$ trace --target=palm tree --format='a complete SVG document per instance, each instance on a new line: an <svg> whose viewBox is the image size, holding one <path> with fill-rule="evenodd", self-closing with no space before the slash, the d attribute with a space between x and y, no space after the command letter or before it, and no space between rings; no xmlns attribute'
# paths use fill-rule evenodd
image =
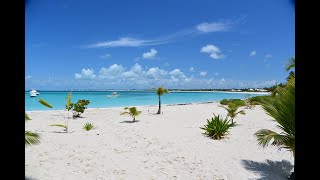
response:
<svg viewBox="0 0 320 180"><path fill-rule="evenodd" d="M266 112L269 115L278 123L278 127L283 131L279 133L266 129L262 129L255 133L258 140L258 144L264 147L268 146L271 142L271 145L281 147L279 148L284 148L292 152L295 158L295 77L289 79L285 87L279 91L278 96L274 97L267 98L259 102L262 106L262 107ZM294 176L294 172L292 175Z"/></svg>
<svg viewBox="0 0 320 180"><path fill-rule="evenodd" d="M124 110L129 110L124 112L123 112L119 115L123 115L128 114L133 117L133 122L135 122L135 117L140 115L142 112L143 111L139 111L135 108L137 107L130 107L132 108L125 107Z"/></svg>
<svg viewBox="0 0 320 180"><path fill-rule="evenodd" d="M157 89L153 88L152 90L156 91L157 94L159 98L159 106L157 114L161 114L161 101L160 97L165 93L169 94L170 93L168 89L166 89L161 86Z"/></svg>
<svg viewBox="0 0 320 180"><path fill-rule="evenodd" d="M39 138L39 134L28 131L25 131L25 145L39 144L38 143L40 142ZM29 121L30 120L31 120L25 112L25 122Z"/></svg>
<svg viewBox="0 0 320 180"><path fill-rule="evenodd" d="M288 71L293 68L295 68L295 58L290 58L288 63L286 67L286 71Z"/></svg>
<svg viewBox="0 0 320 180"><path fill-rule="evenodd" d="M239 106L235 105L237 104L232 103L228 103L228 106L227 107L221 106L219 106L227 110L228 114L226 115L228 116L231 118L231 122L233 125L233 119L239 114L245 114L244 110L242 110L238 111Z"/></svg>

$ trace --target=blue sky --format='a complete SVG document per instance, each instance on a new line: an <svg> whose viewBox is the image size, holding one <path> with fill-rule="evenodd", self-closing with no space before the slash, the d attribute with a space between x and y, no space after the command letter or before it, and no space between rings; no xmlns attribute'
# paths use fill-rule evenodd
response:
<svg viewBox="0 0 320 180"><path fill-rule="evenodd" d="M135 1L123 0L98 0L94 1L82 0L73 1L69 0L31 0L26 4L25 25L25 86L27 90L33 88L44 90L86 89L146 89L163 85L168 88L229 88L268 87L277 83L284 82L288 74L284 69L287 59L295 56L294 6L290 0L245 0L241 1L233 0L204 0L200 1L192 0L187 1L169 0L156 1L152 0L139 0Z"/></svg>

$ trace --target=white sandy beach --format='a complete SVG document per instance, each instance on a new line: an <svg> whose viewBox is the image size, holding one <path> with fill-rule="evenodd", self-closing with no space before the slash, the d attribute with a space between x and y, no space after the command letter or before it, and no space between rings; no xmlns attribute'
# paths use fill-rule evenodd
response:
<svg viewBox="0 0 320 180"><path fill-rule="evenodd" d="M206 180L218 179L233 180L262 179L286 179L293 164L293 157L290 152L273 147L261 148L253 134L260 129L269 129L279 132L274 121L258 106L251 110L245 110L246 115L240 115L235 118L236 126L232 127L225 139L219 141L211 139L203 135L203 130L199 128L206 124L206 120L212 117L213 113L226 116L227 112L216 103L178 105L162 105L163 114L155 116L158 106L138 106L138 110L143 110L142 114L136 118L139 122L131 123L132 119L130 116L119 116L124 108L109 108L87 109L80 119L69 119L69 133L62 133L62 128L49 126L50 124L63 123L63 119L57 111L47 111L27 112L32 121L26 122L26 129L39 133L41 137L41 144L25 147L25 178L41 180L101 180L118 179L149 180L153 179ZM96 128L88 132L82 129L83 123L90 122L94 124ZM68 111L59 111L66 116Z"/></svg>

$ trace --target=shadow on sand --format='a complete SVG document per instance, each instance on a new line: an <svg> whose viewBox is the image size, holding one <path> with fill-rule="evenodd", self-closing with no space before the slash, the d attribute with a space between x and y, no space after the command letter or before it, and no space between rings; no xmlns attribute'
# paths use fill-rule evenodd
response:
<svg viewBox="0 0 320 180"><path fill-rule="evenodd" d="M132 121L122 121L118 123L135 123L140 121L138 120L134 121L136 122Z"/></svg>
<svg viewBox="0 0 320 180"><path fill-rule="evenodd" d="M274 161L268 160L265 162L259 162L248 160L242 160L242 164L244 165L244 168L255 173L260 175L261 177L257 179L262 180L276 180L274 179L281 180L287 180L291 173L292 168L293 170L293 166L290 161L285 160L279 161Z"/></svg>

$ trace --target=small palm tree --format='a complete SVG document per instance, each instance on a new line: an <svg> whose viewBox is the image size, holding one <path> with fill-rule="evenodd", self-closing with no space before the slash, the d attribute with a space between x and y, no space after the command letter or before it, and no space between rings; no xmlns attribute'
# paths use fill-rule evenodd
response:
<svg viewBox="0 0 320 180"><path fill-rule="evenodd" d="M25 131L25 145L39 144L38 143L40 142L39 138L40 138L39 134L28 131ZM30 120L31 120L25 112L25 122L29 121Z"/></svg>
<svg viewBox="0 0 320 180"><path fill-rule="evenodd" d="M258 144L264 147L268 146L270 142L272 146L276 146L287 149L292 151L294 158L295 156L295 77L289 79L285 87L280 90L279 94L275 97L265 98L259 102L262 106L262 107L266 112L269 115L278 123L278 127L284 132L279 133L266 129L262 129L255 133L258 140Z"/></svg>
<svg viewBox="0 0 320 180"><path fill-rule="evenodd" d="M239 106L237 106L237 105L233 103L229 103L227 107L221 106L219 106L227 110L228 114L226 115L228 116L231 118L231 122L233 125L233 119L239 114L245 114L244 110L242 110L238 111Z"/></svg>
<svg viewBox="0 0 320 180"><path fill-rule="evenodd" d="M169 94L170 93L168 89L166 89L161 86L157 89L153 88L153 90L155 90L158 96L159 100L159 106L157 114L161 114L161 98L160 97L165 93Z"/></svg>
<svg viewBox="0 0 320 180"><path fill-rule="evenodd" d="M123 112L119 115L123 115L128 114L133 117L133 122L135 122L135 117L140 115L142 112L143 111L139 111L135 108L137 107L130 107L132 108L125 107L124 110L129 110L124 112Z"/></svg>

